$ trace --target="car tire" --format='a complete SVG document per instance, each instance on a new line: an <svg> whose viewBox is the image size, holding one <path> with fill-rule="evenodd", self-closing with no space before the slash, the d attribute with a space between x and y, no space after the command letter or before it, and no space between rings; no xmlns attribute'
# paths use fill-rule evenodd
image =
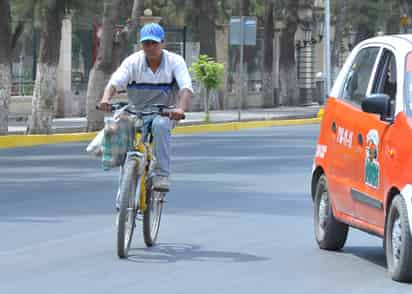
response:
<svg viewBox="0 0 412 294"><path fill-rule="evenodd" d="M385 251L388 269L390 275L393 280L401 282L412 282L412 238L408 218L408 213L405 201L400 194L396 195L391 204L387 218L385 234Z"/></svg>
<svg viewBox="0 0 412 294"><path fill-rule="evenodd" d="M340 250L344 245L346 241L348 232L348 225L340 222L334 217L329 195L326 176L322 175L318 180L314 202L314 223L315 237L319 247L326 250Z"/></svg>

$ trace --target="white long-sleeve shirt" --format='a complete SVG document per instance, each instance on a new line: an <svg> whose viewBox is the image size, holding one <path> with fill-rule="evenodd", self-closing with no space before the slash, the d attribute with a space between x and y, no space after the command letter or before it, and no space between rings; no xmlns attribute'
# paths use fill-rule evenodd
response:
<svg viewBox="0 0 412 294"><path fill-rule="evenodd" d="M149 107L153 104L161 104L172 105L177 103L174 89L178 88L179 90L188 89L193 93L192 82L185 61L181 56L166 50L162 50L162 60L160 65L156 72L153 72L147 63L145 55L143 51L136 52L125 59L117 70L113 74L107 86L112 86L118 91L123 90L127 90L129 101L135 104L138 109L143 109Z"/></svg>

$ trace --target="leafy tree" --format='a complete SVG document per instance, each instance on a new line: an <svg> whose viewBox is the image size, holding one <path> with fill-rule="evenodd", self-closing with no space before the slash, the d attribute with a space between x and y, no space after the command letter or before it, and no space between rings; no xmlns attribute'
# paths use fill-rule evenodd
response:
<svg viewBox="0 0 412 294"><path fill-rule="evenodd" d="M126 6L123 0L104 0L104 10L102 22L102 33L101 44L99 48L96 62L91 71L88 84L87 97L87 119L88 123L87 128L90 131L99 130L103 125L103 114L95 109L95 107L101 99L104 89L111 75L119 64L127 46L130 42L132 34L136 33L138 22L138 17L142 15L143 11L143 3L139 0L127 1ZM115 32L115 24L123 17L130 17L128 22L121 31ZM125 14L127 10L120 8L123 6L129 7L128 11L132 11L130 16Z"/></svg>
<svg viewBox="0 0 412 294"><path fill-rule="evenodd" d="M202 87L205 91L204 99L205 121L208 122L209 120L209 108L210 92L213 90L217 90L221 84L224 70L224 65L220 63L216 62L211 58L206 55L200 55L197 61L191 65L190 71L194 74L195 79L201 83Z"/></svg>
<svg viewBox="0 0 412 294"><path fill-rule="evenodd" d="M382 0L368 0L364 1L352 0L348 0L348 18L351 21L346 21L345 31L349 31L350 27L356 34L354 45L367 38L375 36L378 31L393 33L399 32L399 6L400 2L409 2L411 1L395 0L384 1ZM336 11L337 16L340 12Z"/></svg>
<svg viewBox="0 0 412 294"><path fill-rule="evenodd" d="M98 3L94 0L86 2L79 0L32 0L28 3L32 3L35 8L35 18L40 25L40 46L36 71L36 76L32 104L32 113L28 122L27 131L29 134L52 133L52 120L55 114L55 107L57 96L57 69L59 58L60 50L62 21L65 15L69 10L78 8L81 12L81 8L89 7L89 5Z"/></svg>
<svg viewBox="0 0 412 294"><path fill-rule="evenodd" d="M215 19L217 15L217 4L215 0L210 1L198 0L190 1L188 15L188 23L191 24L195 32L198 34L200 43L200 54L205 54L213 58L216 58L216 46L215 29L216 31L215 23Z"/></svg>

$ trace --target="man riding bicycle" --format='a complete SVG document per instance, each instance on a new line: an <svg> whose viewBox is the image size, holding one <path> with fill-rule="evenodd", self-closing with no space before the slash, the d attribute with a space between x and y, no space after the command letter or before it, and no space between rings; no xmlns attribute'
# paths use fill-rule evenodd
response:
<svg viewBox="0 0 412 294"><path fill-rule="evenodd" d="M129 97L137 109L145 110L154 104L163 104L167 106L178 105L168 113L168 117L157 115L144 118L144 125L152 128L155 158L153 185L154 190L165 192L170 190L169 176L170 172L170 151L171 129L175 126L175 122L185 117L183 112L187 111L193 94L192 82L185 61L181 56L165 50L165 34L163 29L159 24L149 23L142 27L140 33L140 41L143 49L127 57L113 74L106 87L99 105L100 109L107 112L111 112L111 100L117 91L126 89ZM175 101L175 85L179 90L179 101Z"/></svg>

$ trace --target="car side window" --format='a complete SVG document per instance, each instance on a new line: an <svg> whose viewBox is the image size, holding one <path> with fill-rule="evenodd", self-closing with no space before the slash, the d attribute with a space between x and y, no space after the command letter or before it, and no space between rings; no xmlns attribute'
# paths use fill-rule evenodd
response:
<svg viewBox="0 0 412 294"><path fill-rule="evenodd" d="M388 115L392 117L395 111L396 96L397 90L397 71L396 60L395 55L390 51L385 48L380 61L375 79L372 90L372 94L387 94L390 99L390 112Z"/></svg>
<svg viewBox="0 0 412 294"><path fill-rule="evenodd" d="M355 58L346 77L342 91L341 97L354 103L360 105L362 100L365 98L368 86L375 62L380 49L379 47L369 47L361 50Z"/></svg>

